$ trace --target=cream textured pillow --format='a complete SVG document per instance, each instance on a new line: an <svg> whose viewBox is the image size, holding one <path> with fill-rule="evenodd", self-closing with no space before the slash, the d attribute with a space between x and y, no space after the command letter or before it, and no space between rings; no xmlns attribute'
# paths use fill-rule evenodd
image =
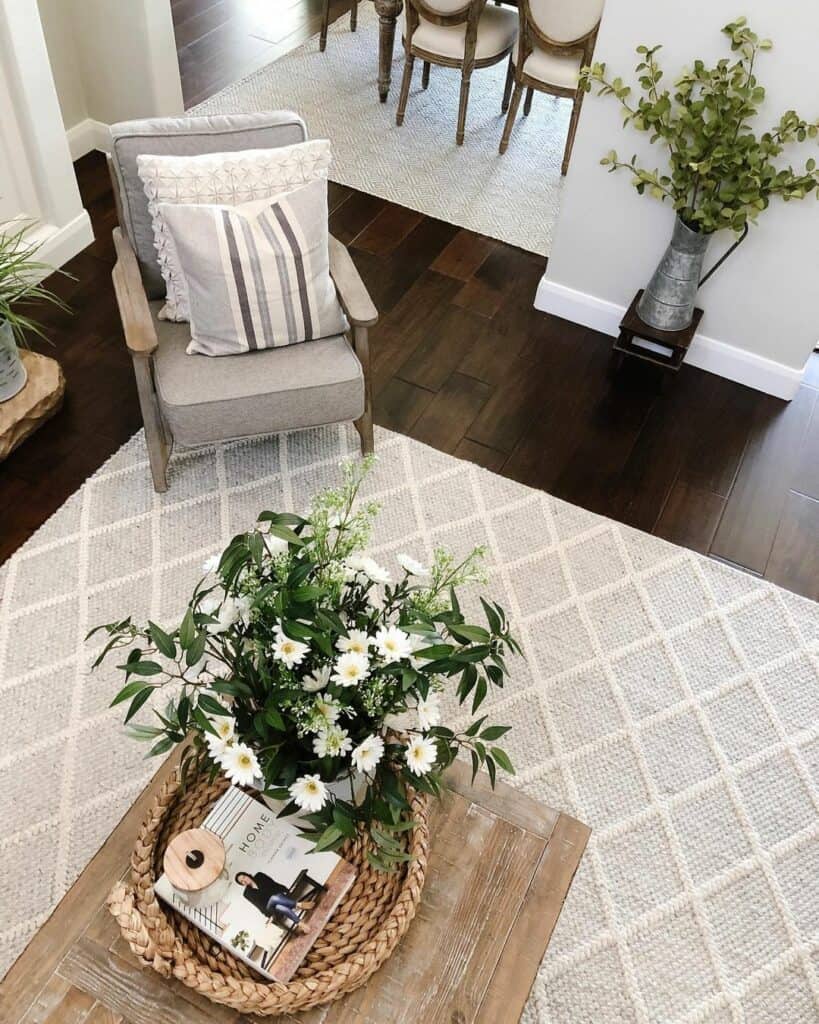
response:
<svg viewBox="0 0 819 1024"><path fill-rule="evenodd" d="M160 210L175 241L177 255L188 285L191 316L191 338L187 353L212 356L233 355L339 335L349 328L329 272L329 240L327 218L327 181L318 180L276 197L235 206L183 204L160 204Z"/></svg>
<svg viewBox="0 0 819 1024"><path fill-rule="evenodd" d="M160 210L160 204L218 204L231 206L275 196L317 179L326 179L331 161L330 141L319 139L279 148L190 156L170 156L140 155L137 159L138 172L145 188L154 230L154 242L162 275L166 285L166 302L159 314L160 318L175 321L189 321L190 315L187 284L180 265L174 242Z"/></svg>

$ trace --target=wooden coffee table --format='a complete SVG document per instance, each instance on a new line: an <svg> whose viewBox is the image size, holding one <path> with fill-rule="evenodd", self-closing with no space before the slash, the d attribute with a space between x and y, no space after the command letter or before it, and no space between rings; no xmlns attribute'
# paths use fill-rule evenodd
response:
<svg viewBox="0 0 819 1024"><path fill-rule="evenodd" d="M579 821L536 802L503 783L493 793L484 775L470 786L470 771L458 762L447 775L448 791L430 815L433 840L423 900L410 930L386 965L362 988L330 1006L275 1020L306 1024L517 1024L591 831ZM141 969L103 904L109 889L124 874L137 830L156 792L175 764L175 756L165 763L0 984L0 1020L5 1024L238 1024L256 1019L207 1000L176 981L167 981L150 969Z"/></svg>

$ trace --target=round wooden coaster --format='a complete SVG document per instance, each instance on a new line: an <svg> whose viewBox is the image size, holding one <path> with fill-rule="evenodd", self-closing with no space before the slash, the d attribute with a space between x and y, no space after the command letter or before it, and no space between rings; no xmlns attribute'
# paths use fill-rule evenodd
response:
<svg viewBox="0 0 819 1024"><path fill-rule="evenodd" d="M163 869L174 888L182 892L193 893L203 890L215 882L225 867L225 849L221 838L207 829L197 828L185 831L174 837L169 843L163 858Z"/></svg>

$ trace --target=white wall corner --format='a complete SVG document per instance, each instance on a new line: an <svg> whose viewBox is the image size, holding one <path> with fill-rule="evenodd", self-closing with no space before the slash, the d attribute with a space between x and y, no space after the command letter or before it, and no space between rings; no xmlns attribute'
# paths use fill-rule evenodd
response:
<svg viewBox="0 0 819 1024"><path fill-rule="evenodd" d="M30 239L39 244L37 259L50 266L56 268L62 266L92 243L95 239L88 212L84 209L71 220L60 226L49 224L40 224L30 235Z"/></svg>
<svg viewBox="0 0 819 1024"><path fill-rule="evenodd" d="M93 151L109 153L111 146L110 130L108 125L92 118L87 118L65 131L72 160L75 161Z"/></svg>
<svg viewBox="0 0 819 1024"><path fill-rule="evenodd" d="M803 378L806 367L794 368L725 343L701 333L696 333L684 361L688 364L782 399L789 401L795 396ZM534 304L536 309L614 337L619 334L619 325L627 308L550 280L544 275L539 283Z"/></svg>

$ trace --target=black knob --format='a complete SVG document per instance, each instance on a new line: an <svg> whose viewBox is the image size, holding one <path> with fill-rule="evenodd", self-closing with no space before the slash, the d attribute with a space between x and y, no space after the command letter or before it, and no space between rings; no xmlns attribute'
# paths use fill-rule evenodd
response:
<svg viewBox="0 0 819 1024"><path fill-rule="evenodd" d="M200 850L196 849L190 851L186 856L186 863L187 867L193 870L201 867L205 859L203 852Z"/></svg>

